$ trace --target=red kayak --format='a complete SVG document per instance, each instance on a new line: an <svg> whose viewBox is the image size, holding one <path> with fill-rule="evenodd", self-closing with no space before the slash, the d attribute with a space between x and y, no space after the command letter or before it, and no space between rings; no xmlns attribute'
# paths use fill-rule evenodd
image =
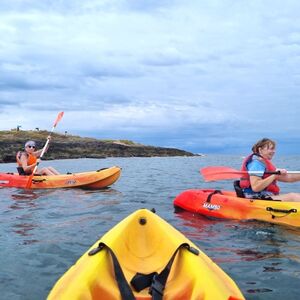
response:
<svg viewBox="0 0 300 300"><path fill-rule="evenodd" d="M249 199L238 197L235 192L221 190L205 189L191 189L183 192L176 197L174 201L174 206L192 212L207 216L216 218L244 220L260 220L275 223L300 227L300 202L286 202L270 200Z"/></svg>

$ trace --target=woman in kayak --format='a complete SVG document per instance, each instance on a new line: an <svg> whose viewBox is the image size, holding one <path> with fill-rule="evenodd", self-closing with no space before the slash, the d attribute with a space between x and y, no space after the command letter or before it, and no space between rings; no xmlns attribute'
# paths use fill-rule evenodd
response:
<svg viewBox="0 0 300 300"><path fill-rule="evenodd" d="M18 171L20 175L28 175L32 174L33 171L38 162L38 158L39 158L42 152L42 149L38 150L36 150L36 145L34 141L27 141L25 144L25 151L23 152L19 151L16 156L18 167ZM37 169L34 174L41 175L57 175L60 173L52 167L43 167L45 168Z"/></svg>
<svg viewBox="0 0 300 300"><path fill-rule="evenodd" d="M293 182L300 181L300 174L288 174L285 169L277 169L271 162L275 152L276 143L270 139L264 138L258 141L252 148L252 154L245 158L242 165L242 171L246 171L250 173L250 175L245 175L240 181L240 187L242 188L246 198L254 198L269 199L287 201L300 201L300 193L294 193L280 194L280 189L276 181L287 182ZM271 172L280 171L280 174L263 174L267 171Z"/></svg>

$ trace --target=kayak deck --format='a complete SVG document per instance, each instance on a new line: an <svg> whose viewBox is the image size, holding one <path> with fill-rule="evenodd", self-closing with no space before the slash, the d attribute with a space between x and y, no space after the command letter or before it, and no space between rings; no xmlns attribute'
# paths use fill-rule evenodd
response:
<svg viewBox="0 0 300 300"><path fill-rule="evenodd" d="M153 296L157 288L163 295L163 299L172 300L180 299L201 300L212 300L245 299L232 279L194 244L172 226L149 210L141 209L127 217L108 232L99 240L59 279L49 294L48 299L104 299L109 300L120 299L125 290L119 289L120 284L127 292L126 297L121 298L127 300L134 299L145 300L162 298L152 298L148 291L151 285ZM161 273L169 272L164 284ZM153 277L154 272L158 273L157 277ZM148 278L146 285L144 278ZM120 268L116 268L117 262ZM165 288L160 287L165 284ZM123 273L123 277L119 274Z"/></svg>

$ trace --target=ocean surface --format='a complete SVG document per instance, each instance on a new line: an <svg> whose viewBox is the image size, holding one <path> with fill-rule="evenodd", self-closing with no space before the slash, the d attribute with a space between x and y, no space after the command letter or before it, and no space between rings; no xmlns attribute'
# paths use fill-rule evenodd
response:
<svg viewBox="0 0 300 300"><path fill-rule="evenodd" d="M156 208L156 213L183 233L196 244L222 268L237 284L247 299L280 299L291 300L300 298L300 229L255 221L213 220L187 212L175 213L172 200L181 192L190 188L215 188L232 189L232 181L224 181L205 183L199 173L200 168L206 166L222 165L239 168L243 157L224 155L208 155L201 157L136 158L85 159L71 160L43 161L40 166L52 165L62 173L94 170L115 165L122 167L122 173L120 179L108 189L93 191L78 189L41 190L29 191L11 188L0 188L0 247L1 251L0 262L0 299L45 299L57 279L99 238L109 229L131 213L140 208ZM274 160L278 167L284 167L289 170L300 170L300 156L283 156ZM283 192L300 192L300 183L280 183ZM0 172L8 172L15 171L15 164L0 164Z"/></svg>

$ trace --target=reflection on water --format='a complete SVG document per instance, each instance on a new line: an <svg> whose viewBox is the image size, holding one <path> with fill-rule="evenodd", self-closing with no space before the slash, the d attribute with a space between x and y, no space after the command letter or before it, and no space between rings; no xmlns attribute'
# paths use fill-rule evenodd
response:
<svg viewBox="0 0 300 300"><path fill-rule="evenodd" d="M71 189L51 189L37 190L11 189L12 193L8 193L11 199L7 207L7 213L8 223L11 227L11 232L22 238L18 243L25 245L37 243L41 241L38 237L38 232L43 232L47 233L49 226L58 230L72 231L75 226L90 226L99 222L111 223L112 219L112 215L103 213L110 210L121 203L122 193L116 189L110 188L99 190ZM13 215L12 220L8 215ZM52 241L57 239L50 238Z"/></svg>
<svg viewBox="0 0 300 300"><path fill-rule="evenodd" d="M272 292L273 291L272 289L264 288L258 288L256 289L248 289L247 292L251 294L260 293Z"/></svg>
<svg viewBox="0 0 300 300"><path fill-rule="evenodd" d="M16 224L13 226L14 230L14 232L21 235L25 237L28 236L33 235L29 232L38 226L36 224L28 223L19 223L21 224Z"/></svg>
<svg viewBox="0 0 300 300"><path fill-rule="evenodd" d="M264 272L278 272L284 270L281 268L276 267L282 264L280 263L272 263L272 264L271 268L270 266L265 266L263 267L264 269L263 273Z"/></svg>
<svg viewBox="0 0 300 300"><path fill-rule="evenodd" d="M44 197L49 195L54 192L54 190L48 189L39 190L21 189L17 189L14 191L16 192L11 194L11 198L14 200L25 200L24 203L28 203L29 201L27 200L35 200L42 196Z"/></svg>
<svg viewBox="0 0 300 300"><path fill-rule="evenodd" d="M36 201L39 197L39 194L32 190L17 190L11 194L11 198L13 202L9 207L10 209L15 210L19 210L19 211L14 222L11 223L12 228L12 232L16 233L16 234L21 236L23 240L21 244L31 244L39 241L36 239L30 239L28 238L34 235L33 230L39 227L35 220L33 210L38 206Z"/></svg>
<svg viewBox="0 0 300 300"><path fill-rule="evenodd" d="M28 197L28 200L23 200L25 199L19 200L17 201L12 203L9 207L10 208L14 210L23 209L29 208L30 207L34 207L36 206L35 199L29 199Z"/></svg>
<svg viewBox="0 0 300 300"><path fill-rule="evenodd" d="M189 238L200 245L206 242L217 245L220 245L219 241L225 240L221 247L215 246L210 247L210 251L212 251L214 260L219 263L229 262L250 261L255 261L274 258L283 258L287 257L282 250L283 245L287 243L287 240L277 235L275 229L277 225L254 221L248 222L243 222L228 220L223 220L209 219L204 216L185 211L176 210L176 214L181 221L180 223L181 232ZM245 236L261 247L254 248L245 248L245 245L236 243L234 248L228 241L233 239L237 241ZM261 249L264 245L265 250Z"/></svg>
<svg viewBox="0 0 300 300"><path fill-rule="evenodd" d="M179 225L181 229L181 232L189 238L201 241L201 240L215 236L219 234L218 232L212 229L215 224L219 224L219 222L224 222L224 220L219 221L212 219L208 219L207 217L197 214L196 214L176 208L175 213L179 221L180 219Z"/></svg>
<svg viewBox="0 0 300 300"><path fill-rule="evenodd" d="M32 190L20 190L15 194L11 194L11 198L14 200L34 200L38 198L40 196L37 193Z"/></svg>
<svg viewBox="0 0 300 300"><path fill-rule="evenodd" d="M273 249L271 252L270 250L263 252L265 251L260 251L252 249L239 249L235 250L235 253L240 256L241 260L250 261L256 260L254 261L261 260L271 258L281 258L285 256L278 250L280 249Z"/></svg>
<svg viewBox="0 0 300 300"><path fill-rule="evenodd" d="M36 239L29 239L27 238L34 235L34 229L38 229L39 226L34 217L34 210L37 208L38 204L37 200L39 197L49 195L51 192L51 190L45 190L41 191L22 189L18 189L13 193L11 194L11 198L13 202L9 207L13 210L20 210L16 218L16 221L12 223L12 230L17 234L24 237L22 244L29 244L36 243L40 240Z"/></svg>
<svg viewBox="0 0 300 300"><path fill-rule="evenodd" d="M118 195L122 194L121 192L115 189L110 187L105 187L107 188L103 188L99 190L95 189L84 189L78 188L75 190L81 191L85 194L87 195L92 194L99 194L99 192L102 194L113 194Z"/></svg>

